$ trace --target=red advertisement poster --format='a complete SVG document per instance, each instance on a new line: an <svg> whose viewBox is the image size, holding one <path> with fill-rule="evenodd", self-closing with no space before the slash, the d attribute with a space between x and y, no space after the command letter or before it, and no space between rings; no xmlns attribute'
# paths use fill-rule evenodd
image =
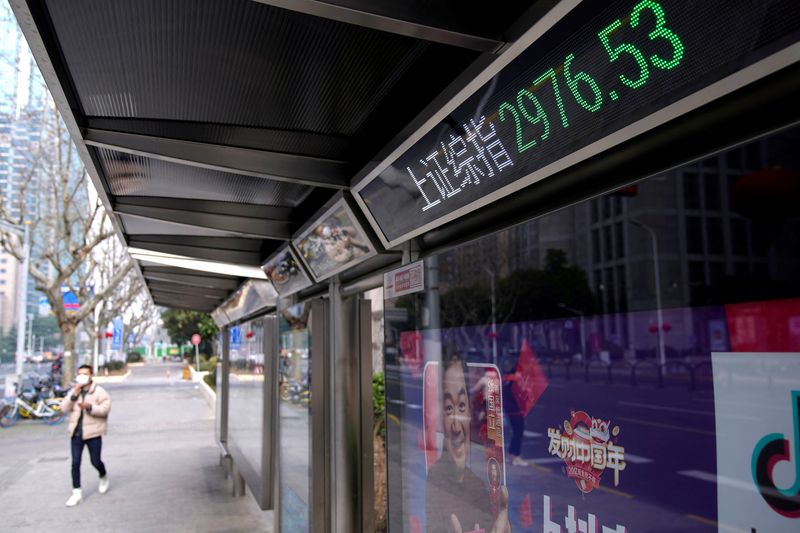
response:
<svg viewBox="0 0 800 533"><path fill-rule="evenodd" d="M458 521L464 532L489 532L498 521L508 520L508 497L505 478L502 388L502 381L496 365L476 363L454 365L447 368L445 377L441 375L439 363L426 363L423 373L423 437L426 469L429 481L428 492L433 512L427 512L428 531L438 531L436 524L441 522L445 528ZM439 497L438 480L447 481L447 491L455 492L454 486L463 488L457 498ZM463 473L455 477L450 473L459 470ZM438 504L442 502L453 503L453 507ZM453 386L453 375L458 376Z"/></svg>

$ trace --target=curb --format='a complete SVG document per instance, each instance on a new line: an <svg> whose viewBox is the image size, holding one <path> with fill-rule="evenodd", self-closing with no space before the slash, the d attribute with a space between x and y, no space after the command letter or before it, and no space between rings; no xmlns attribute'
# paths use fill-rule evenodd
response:
<svg viewBox="0 0 800 533"><path fill-rule="evenodd" d="M120 383L125 381L129 377L132 371L129 368L126 373L122 375L112 376L105 376L99 375L92 378L98 383Z"/></svg>
<svg viewBox="0 0 800 533"><path fill-rule="evenodd" d="M216 392L207 384L203 378L210 372L206 371L196 371L193 366L189 366L193 382L197 383L203 391L203 395L210 407L213 413L215 414L216 406Z"/></svg>

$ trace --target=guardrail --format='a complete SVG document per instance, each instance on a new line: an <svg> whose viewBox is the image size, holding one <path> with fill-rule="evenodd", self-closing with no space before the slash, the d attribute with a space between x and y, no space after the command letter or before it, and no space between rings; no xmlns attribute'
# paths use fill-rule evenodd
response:
<svg viewBox="0 0 800 533"><path fill-rule="evenodd" d="M599 359L593 359L581 362L566 358L554 358L544 362L549 380L562 379L568 381L582 377L586 383L622 384L627 383L633 386L655 385L660 388L671 386L685 386L690 392L713 380L711 361L702 361L694 363L685 361L667 361L664 365L649 359L633 361L619 360L608 363Z"/></svg>

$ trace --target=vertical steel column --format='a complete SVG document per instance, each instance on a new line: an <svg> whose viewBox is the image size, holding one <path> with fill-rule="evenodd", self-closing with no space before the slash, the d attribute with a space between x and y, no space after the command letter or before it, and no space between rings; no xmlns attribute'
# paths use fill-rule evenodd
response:
<svg viewBox="0 0 800 533"><path fill-rule="evenodd" d="M359 349L358 354L361 400L361 411L360 430L362 443L360 460L361 482L360 492L361 498L361 526L359 531L375 531L374 518L375 499L373 433L374 422L372 390L372 309L370 300L358 300L358 327L357 336Z"/></svg>
<svg viewBox="0 0 800 533"><path fill-rule="evenodd" d="M279 444L277 440L278 410L279 399L276 380L279 352L278 346L279 340L278 317L274 315L269 315L263 318L263 343L262 347L264 360L263 373L263 405L262 428L262 451L261 462L262 466L261 487L262 496L261 509L274 509L274 492L277 464L275 454Z"/></svg>
<svg viewBox="0 0 800 533"><path fill-rule="evenodd" d="M217 391L220 396L219 412L216 414L220 419L220 426L218 438L220 443L224 444L227 443L228 433L229 400L230 376L230 330L228 325L221 329L222 341L222 351L220 385L220 391Z"/></svg>
<svg viewBox="0 0 800 533"><path fill-rule="evenodd" d="M310 318L312 361L311 392L311 438L312 442L311 459L311 532L316 533L326 533L334 530L331 526L331 494L329 482L331 469L330 422L330 404L328 394L331 382L329 352L330 354L329 329L329 301L317 299L312 302Z"/></svg>
<svg viewBox="0 0 800 533"><path fill-rule="evenodd" d="M371 322L369 302L361 302L357 296L341 297L339 281L334 277L329 286L330 313L328 318L330 351L328 358L330 365L326 381L330 388L327 408L330 432L325 440L330 443L330 507L330 520L327 531L344 532L372 530L373 499L372 464L371 345Z"/></svg>

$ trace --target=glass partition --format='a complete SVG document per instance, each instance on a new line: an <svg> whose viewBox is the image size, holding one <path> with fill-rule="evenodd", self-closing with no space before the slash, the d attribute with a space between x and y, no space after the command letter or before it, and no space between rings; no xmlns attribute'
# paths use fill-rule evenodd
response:
<svg viewBox="0 0 800 533"><path fill-rule="evenodd" d="M280 316L279 402L280 446L279 486L281 531L304 532L310 531L311 507L311 355L310 317L311 305L307 303L293 306L281 311Z"/></svg>
<svg viewBox="0 0 800 533"><path fill-rule="evenodd" d="M800 160L800 130L792 128L425 259L423 291L385 300L385 332L389 529L395 532L493 531L598 532L797 531L800 433Z"/></svg>
<svg viewBox="0 0 800 533"><path fill-rule="evenodd" d="M262 459L264 427L264 328L262 320L257 319L229 329L229 345L230 363L229 386L228 446L237 466L241 471L251 489L261 485L263 468Z"/></svg>

